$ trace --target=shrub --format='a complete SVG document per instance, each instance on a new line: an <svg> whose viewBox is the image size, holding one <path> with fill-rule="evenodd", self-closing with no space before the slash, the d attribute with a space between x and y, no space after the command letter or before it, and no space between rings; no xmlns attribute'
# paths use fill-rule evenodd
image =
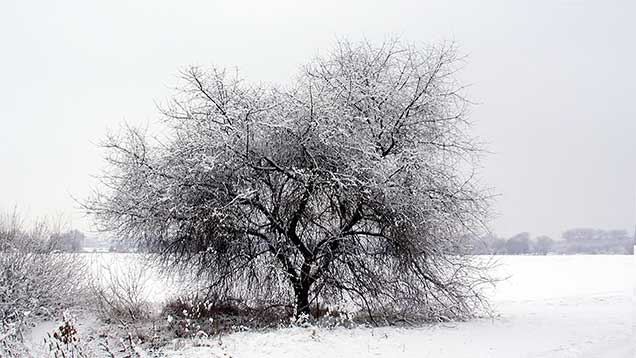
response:
<svg viewBox="0 0 636 358"><path fill-rule="evenodd" d="M163 309L161 316L168 321L168 326L177 337L194 337L201 334L212 335L248 328L256 328L275 327L288 322L294 314L293 307L284 305L250 305L239 299L221 298L213 296L200 295L195 293L181 296L167 303Z"/></svg>
<svg viewBox="0 0 636 358"><path fill-rule="evenodd" d="M100 270L100 274L93 275L90 285L90 289L102 319L107 321L114 320L128 322L136 322L150 318L151 312L151 307L149 303L146 299L147 295L147 282L149 278L147 274L147 269L142 263L132 263L115 271L113 267L109 267L103 266Z"/></svg>
<svg viewBox="0 0 636 358"><path fill-rule="evenodd" d="M84 299L85 265L81 258L75 255L55 253L55 246L51 243L52 229L45 222L38 222L26 231L19 216L15 213L0 217L0 289L0 319L3 323L0 327L0 357L26 356L26 349L22 343L25 330L33 320L50 318L59 314L64 310L82 303Z"/></svg>

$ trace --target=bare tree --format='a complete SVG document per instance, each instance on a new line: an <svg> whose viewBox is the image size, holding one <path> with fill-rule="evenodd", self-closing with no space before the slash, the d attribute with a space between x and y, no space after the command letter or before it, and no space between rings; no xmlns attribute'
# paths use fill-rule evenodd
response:
<svg viewBox="0 0 636 358"><path fill-rule="evenodd" d="M162 110L165 127L162 138L147 138L144 131L130 128L105 140L109 167L102 179L104 186L85 204L89 213L94 214L101 228L153 251L172 267L193 268L210 279L212 288L223 295L240 296L254 303L285 299L295 303L297 315L310 313L311 302L354 304L374 318L386 314L415 313L426 319L467 317L482 303L479 286L488 280L477 260L464 254L461 236L482 230L488 199L475 185L473 170L480 151L468 134L467 105L455 77L460 62L452 45L422 49L394 41L382 45L339 43L329 56L316 59L305 67L292 86L285 89L250 86L221 70L192 68L182 73L184 84L171 103Z"/></svg>

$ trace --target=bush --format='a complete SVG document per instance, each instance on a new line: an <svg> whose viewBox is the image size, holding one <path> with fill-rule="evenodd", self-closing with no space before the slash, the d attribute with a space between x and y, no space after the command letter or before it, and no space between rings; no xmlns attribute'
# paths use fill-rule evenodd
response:
<svg viewBox="0 0 636 358"><path fill-rule="evenodd" d="M285 305L261 305L251 306L239 299L220 298L196 294L189 294L177 298L167 303L163 309L161 316L168 321L169 327L177 337L194 337L202 334L213 335L248 328L261 328L276 327L288 322L294 314L294 307Z"/></svg>
<svg viewBox="0 0 636 358"><path fill-rule="evenodd" d="M22 345L25 329L36 319L46 319L56 316L66 309L81 304L84 299L85 266L81 258L73 255L55 253L51 240L53 230L43 222L37 223L27 231L23 227L22 222L17 213L11 215L0 217L0 319L0 357L18 357L25 356L26 348Z"/></svg>
<svg viewBox="0 0 636 358"><path fill-rule="evenodd" d="M85 265L76 257L65 254L15 252L0 254L0 300L3 304L0 310L0 315L5 319L19 315L30 316L42 316L49 318L57 313L78 303L83 296L82 278L85 272Z"/></svg>
<svg viewBox="0 0 636 358"><path fill-rule="evenodd" d="M126 322L135 322L145 320L151 317L151 306L146 300L147 295L146 288L146 284L149 278L146 273L147 269L143 264L135 263L116 271L111 267L101 267L99 275L93 275L90 286L91 293L96 302L97 307L102 319L106 321L116 320Z"/></svg>
<svg viewBox="0 0 636 358"><path fill-rule="evenodd" d="M24 330L24 322L21 318L17 320L13 319L4 319L0 326L0 357L22 357L27 355L27 348L22 344L23 338L22 334Z"/></svg>
<svg viewBox="0 0 636 358"><path fill-rule="evenodd" d="M360 324L379 323L370 321L366 312L361 312L354 307L330 306L319 304L312 304L310 315L295 316L295 306L280 304L248 304L244 301L239 299L230 299L194 293L175 298L165 305L161 314L162 318L167 321L170 334L182 338L193 338L206 337L250 329L276 328L293 326L340 327L349 327ZM385 317L392 316L394 319L383 323L398 323L403 322L397 312L390 316L388 312L382 312Z"/></svg>

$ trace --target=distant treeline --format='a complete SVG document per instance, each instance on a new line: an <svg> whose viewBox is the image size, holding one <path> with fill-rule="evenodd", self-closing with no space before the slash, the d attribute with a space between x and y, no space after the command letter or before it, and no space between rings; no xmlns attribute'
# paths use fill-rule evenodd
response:
<svg viewBox="0 0 636 358"><path fill-rule="evenodd" d="M547 236L540 236L533 238L526 232L520 233L507 239L491 236L475 239L470 251L474 254L502 254L514 255L535 254L539 255L556 254L632 254L635 243L635 236L624 230L603 230L587 228L576 228L564 232L559 240L555 240Z"/></svg>
<svg viewBox="0 0 636 358"><path fill-rule="evenodd" d="M469 253L481 255L524 255L571 254L633 254L636 235L632 235L625 230L603 230L587 228L576 228L564 232L559 240L555 240L547 236L532 237L528 232L523 232L506 239L492 235L480 238L468 239ZM46 244L49 250L64 252L137 252L136 248L132 243L119 240L110 240L91 237L86 237L80 230L70 230L65 232L49 234ZM0 232L0 252L13 250L11 240L7 240L9 233Z"/></svg>
<svg viewBox="0 0 636 358"><path fill-rule="evenodd" d="M121 241L110 240L106 238L91 236L87 236L78 229L63 229L59 222L40 219L35 220L32 224L28 224L27 220L16 210L6 213L0 212L0 253L13 252L46 253L69 253L92 252L135 252L135 247L129 243Z"/></svg>
<svg viewBox="0 0 636 358"><path fill-rule="evenodd" d="M82 246L80 251L87 252L119 252L121 253L138 252L132 243L121 240L114 240L105 238L91 237L87 237L84 242L84 245Z"/></svg>

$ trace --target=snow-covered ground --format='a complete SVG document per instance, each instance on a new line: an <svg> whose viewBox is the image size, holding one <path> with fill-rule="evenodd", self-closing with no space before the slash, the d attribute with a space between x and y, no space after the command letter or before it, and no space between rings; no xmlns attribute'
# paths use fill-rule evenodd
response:
<svg viewBox="0 0 636 358"><path fill-rule="evenodd" d="M495 275L504 279L491 293L491 303L498 314L496 318L409 328L388 327L376 328L362 327L351 329L302 327L256 332L243 332L202 340L176 340L164 349L167 357L197 358L202 357L230 357L239 358L262 357L410 357L479 358L553 357L557 358L578 357L588 358L633 357L636 341L633 334L633 324L636 317L632 297L636 294L633 256L506 256L498 257L500 264ZM176 282L164 283L150 269L147 284L147 297L154 301L162 301L179 288ZM136 260L134 255L115 254L101 254L96 262L112 265L118 271Z"/></svg>
<svg viewBox="0 0 636 358"><path fill-rule="evenodd" d="M634 293L634 256L549 256L543 257L511 256L500 258L501 266L498 270L499 276L509 276L508 280L500 283L493 294L492 303L499 314L498 318L411 328L378 328L334 329L294 328L264 332L240 332L222 338L222 345L218 345L218 339L200 342L199 348L190 344L180 348L179 342L166 352L172 357L191 357L230 356L236 358L263 357L409 357L479 358L553 357L557 358L580 357L588 358L634 357L633 323L635 316L632 300Z"/></svg>

